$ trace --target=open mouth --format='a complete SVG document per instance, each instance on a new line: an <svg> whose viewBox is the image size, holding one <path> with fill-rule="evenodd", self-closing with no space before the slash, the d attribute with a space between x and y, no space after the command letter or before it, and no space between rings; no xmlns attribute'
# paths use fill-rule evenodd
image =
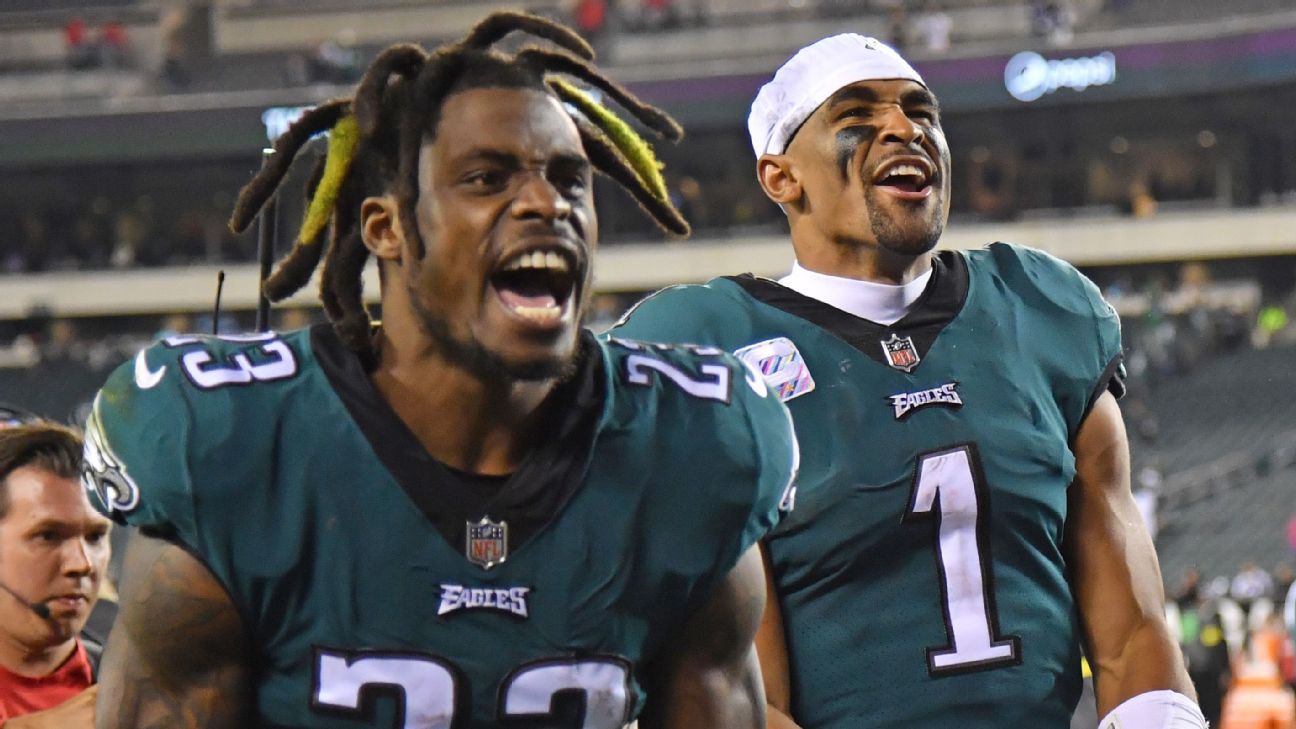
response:
<svg viewBox="0 0 1296 729"><path fill-rule="evenodd" d="M889 188L906 196L925 196L929 194L932 188L933 173L927 165L914 162L901 161L884 166L875 177L872 183L876 186Z"/></svg>
<svg viewBox="0 0 1296 729"><path fill-rule="evenodd" d="M570 310L579 279L576 262L568 251L553 249L531 249L506 258L488 280L506 309L518 317L537 325L552 326L561 322Z"/></svg>

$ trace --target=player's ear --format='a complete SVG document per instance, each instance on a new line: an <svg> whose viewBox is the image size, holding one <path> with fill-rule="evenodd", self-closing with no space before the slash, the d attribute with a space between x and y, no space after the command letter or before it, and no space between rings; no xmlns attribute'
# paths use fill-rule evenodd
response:
<svg viewBox="0 0 1296 729"><path fill-rule="evenodd" d="M757 175L758 181L767 196L774 202L780 205L787 205L797 202L802 196L802 188L791 165L791 161L787 155L764 154L757 160Z"/></svg>
<svg viewBox="0 0 1296 729"><path fill-rule="evenodd" d="M380 260L399 261L404 237L398 212L398 202L391 196L367 197L361 204L360 213L360 226L362 240L374 257Z"/></svg>

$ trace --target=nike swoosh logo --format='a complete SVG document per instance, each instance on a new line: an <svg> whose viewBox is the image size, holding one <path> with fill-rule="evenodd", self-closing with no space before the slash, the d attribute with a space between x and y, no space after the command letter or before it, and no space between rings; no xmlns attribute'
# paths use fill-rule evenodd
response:
<svg viewBox="0 0 1296 729"><path fill-rule="evenodd" d="M161 382L166 372L166 365L160 367L155 371L149 369L146 359L145 350L141 350L137 355L135 359L134 370L134 377L137 387L142 390L151 389Z"/></svg>

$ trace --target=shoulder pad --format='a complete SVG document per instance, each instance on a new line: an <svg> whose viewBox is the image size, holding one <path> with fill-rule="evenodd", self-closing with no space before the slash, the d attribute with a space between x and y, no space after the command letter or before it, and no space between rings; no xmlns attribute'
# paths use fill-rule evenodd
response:
<svg viewBox="0 0 1296 729"><path fill-rule="evenodd" d="M1096 286L1070 263L1041 250L1021 245L998 242L990 245L987 249L996 266L998 274L1006 281L1038 294L1056 306L1074 314L1104 318L1115 318L1115 311L1103 298Z"/></svg>
<svg viewBox="0 0 1296 729"><path fill-rule="evenodd" d="M605 337L605 349L615 382L620 386L646 387L673 397L677 392L699 400L730 404L736 391L747 388L758 397L766 397L769 391L763 380L751 368L718 347L692 344L671 344L628 339L614 332Z"/></svg>
<svg viewBox="0 0 1296 729"><path fill-rule="evenodd" d="M173 336L143 350L113 372L97 396L87 425L82 480L96 509L120 523L162 529L183 538L193 526L193 464L201 458L217 458L228 433L238 431L239 401L265 408L263 395L251 396L242 385L291 379L301 371L300 346L308 346L298 333L283 335L268 333L235 337Z"/></svg>
<svg viewBox="0 0 1296 729"><path fill-rule="evenodd" d="M770 389L762 376L750 365L718 347L651 343L611 336L604 344L616 392L629 392L631 417L650 412L656 427L697 433L685 442L705 449L711 440L717 458L723 453L757 490L757 501L768 507L776 503L783 511L791 508L794 492L792 482L799 464L799 453L789 411ZM702 408L704 404L717 404L722 407ZM647 404L640 399L645 395L651 399Z"/></svg>
<svg viewBox="0 0 1296 729"><path fill-rule="evenodd" d="M734 328L744 328L739 321L748 302L740 287L725 278L717 278L703 285L680 285L667 287L651 294L631 307L609 331L610 335L646 341L691 342L711 344L724 344Z"/></svg>
<svg viewBox="0 0 1296 729"><path fill-rule="evenodd" d="M994 267L993 274L1003 281L1012 292L1046 320L1054 341L1046 346L1049 352L1044 361L1052 363L1058 392L1081 392L1083 396L1061 398L1072 435L1101 393L1109 389L1118 398L1124 394L1124 373L1120 318L1092 281L1069 263L1036 248L995 242L980 254L984 257L987 252Z"/></svg>
<svg viewBox="0 0 1296 729"><path fill-rule="evenodd" d="M301 330L281 335L274 332L224 336L188 335L168 337L145 351L148 363L155 360L161 363L173 362L177 374L182 375L193 388L204 392L231 386L270 382L292 378L300 371L299 346L309 346ZM137 368L136 384L143 387Z"/></svg>

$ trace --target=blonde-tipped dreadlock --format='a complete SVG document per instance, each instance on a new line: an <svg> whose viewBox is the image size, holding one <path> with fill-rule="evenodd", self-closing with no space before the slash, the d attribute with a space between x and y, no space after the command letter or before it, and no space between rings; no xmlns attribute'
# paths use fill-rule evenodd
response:
<svg viewBox="0 0 1296 729"><path fill-rule="evenodd" d="M562 98L575 106L584 116L595 121L611 140L617 149L627 160L636 173L646 184L654 195L663 198L667 196L666 184L660 170L664 167L657 159L652 147L623 120L572 84L556 77L549 82Z"/></svg>
<svg viewBox="0 0 1296 729"><path fill-rule="evenodd" d="M331 129L325 163L320 181L310 202L298 238L302 242L315 241L327 224L356 150L359 134L358 123L353 115L345 115Z"/></svg>
<svg viewBox="0 0 1296 729"><path fill-rule="evenodd" d="M597 88L660 137L677 142L683 132L667 113L644 103L589 64L595 54L571 29L537 16L503 11L488 16L460 41L429 52L409 43L389 47L373 61L352 98L330 101L306 113L277 140L261 171L242 189L229 223L236 232L244 231L281 184L295 156L315 133L331 132L327 156L317 172L300 233L293 246L264 284L267 297L276 302L293 294L307 282L323 256L321 300L342 341L353 351L368 353L370 320L361 298L361 274L368 255L359 232L359 205L365 196L385 189L396 193L403 228L411 233L416 251L422 254L413 212L417 194L417 159L422 143L435 135L443 102L457 91L483 87L518 87L542 89L579 110L573 117L592 166L625 187L663 229L681 237L690 231L687 223L669 200L658 160L651 147L629 124L558 74L572 77ZM509 56L491 47L514 30L555 43L557 50L529 47ZM321 244L325 233L330 233L327 247Z"/></svg>

